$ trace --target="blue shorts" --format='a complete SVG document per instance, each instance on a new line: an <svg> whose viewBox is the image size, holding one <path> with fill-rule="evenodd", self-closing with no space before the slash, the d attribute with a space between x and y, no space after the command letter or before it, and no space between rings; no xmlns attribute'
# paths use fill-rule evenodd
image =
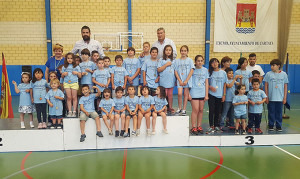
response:
<svg viewBox="0 0 300 179"><path fill-rule="evenodd" d="M242 114L244 115L237 115L239 116L235 115L235 119L247 119L247 114Z"/></svg>
<svg viewBox="0 0 300 179"><path fill-rule="evenodd" d="M61 115L58 116L54 115L49 115L50 117L50 119L63 119L63 116Z"/></svg>

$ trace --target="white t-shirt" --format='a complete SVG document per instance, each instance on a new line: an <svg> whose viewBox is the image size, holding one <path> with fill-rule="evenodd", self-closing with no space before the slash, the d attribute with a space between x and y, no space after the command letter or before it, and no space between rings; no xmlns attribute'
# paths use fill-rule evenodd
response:
<svg viewBox="0 0 300 179"><path fill-rule="evenodd" d="M260 72L260 76L264 76L265 73L264 72L260 65L250 66L249 64L246 68L246 70L248 70L252 72L254 70L258 70Z"/></svg>

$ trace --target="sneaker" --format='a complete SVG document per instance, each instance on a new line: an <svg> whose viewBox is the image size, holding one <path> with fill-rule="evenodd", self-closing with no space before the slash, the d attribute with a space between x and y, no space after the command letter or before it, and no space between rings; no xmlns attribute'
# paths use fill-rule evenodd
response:
<svg viewBox="0 0 300 179"><path fill-rule="evenodd" d="M116 130L115 133L115 137L119 137L119 130Z"/></svg>
<svg viewBox="0 0 300 179"><path fill-rule="evenodd" d="M250 134L252 134L252 128L248 128L247 132Z"/></svg>
<svg viewBox="0 0 300 179"><path fill-rule="evenodd" d="M22 126L21 124L21 129L25 129L26 128L24 124Z"/></svg>
<svg viewBox="0 0 300 179"><path fill-rule="evenodd" d="M113 133L111 129L109 129L109 135L113 135Z"/></svg>
<svg viewBox="0 0 300 179"><path fill-rule="evenodd" d="M32 122L30 122L30 127L33 128L34 128L34 126Z"/></svg>
<svg viewBox="0 0 300 179"><path fill-rule="evenodd" d="M201 133L199 134L203 134L203 130L201 126L198 126L197 129L198 134Z"/></svg>
<svg viewBox="0 0 300 179"><path fill-rule="evenodd" d="M39 123L38 125L38 129L42 129L43 127L42 123Z"/></svg>
<svg viewBox="0 0 300 179"><path fill-rule="evenodd" d="M262 130L260 128L256 128L255 131L256 132L254 133L263 134Z"/></svg>
<svg viewBox="0 0 300 179"><path fill-rule="evenodd" d="M153 130L151 134L154 135L157 133L154 131Z"/></svg>
<svg viewBox="0 0 300 179"><path fill-rule="evenodd" d="M47 127L50 127L51 129L52 123L53 122L48 122L47 125Z"/></svg>
<svg viewBox="0 0 300 179"><path fill-rule="evenodd" d="M76 111L73 111L71 117L76 117Z"/></svg>
<svg viewBox="0 0 300 179"><path fill-rule="evenodd" d="M246 135L246 130L242 130L242 134L245 135Z"/></svg>
<svg viewBox="0 0 300 179"><path fill-rule="evenodd" d="M140 134L140 129L137 129L136 131L136 135L139 136Z"/></svg>
<svg viewBox="0 0 300 179"><path fill-rule="evenodd" d="M239 135L239 130L236 129L235 132L236 135Z"/></svg>
<svg viewBox="0 0 300 179"><path fill-rule="evenodd" d="M67 115L67 117L72 117L72 112L70 110Z"/></svg>
<svg viewBox="0 0 300 179"><path fill-rule="evenodd" d="M163 129L163 131L165 134L169 134L168 133L167 129Z"/></svg>
<svg viewBox="0 0 300 179"><path fill-rule="evenodd" d="M190 134L194 135L198 135L198 132L196 127L194 127L190 130Z"/></svg>
<svg viewBox="0 0 300 179"><path fill-rule="evenodd" d="M137 132L133 130L131 133L134 137L135 135L138 136L140 134L137 134ZM138 128L138 130L139 130L139 129Z"/></svg>
<svg viewBox="0 0 300 179"><path fill-rule="evenodd" d="M96 135L99 137L103 137L103 135L101 131L97 131Z"/></svg>
<svg viewBox="0 0 300 179"><path fill-rule="evenodd" d="M183 110L179 109L175 112L175 115L181 115L182 111Z"/></svg>
<svg viewBox="0 0 300 179"><path fill-rule="evenodd" d="M223 132L219 127L215 127L215 131L218 132Z"/></svg>
<svg viewBox="0 0 300 179"><path fill-rule="evenodd" d="M269 126L269 131L274 131L274 127Z"/></svg>
<svg viewBox="0 0 300 179"><path fill-rule="evenodd" d="M123 137L125 137L123 138L129 137L129 133L124 133Z"/></svg>
<svg viewBox="0 0 300 179"><path fill-rule="evenodd" d="M85 141L86 135L84 134L82 134L80 138L80 142L81 142Z"/></svg>
<svg viewBox="0 0 300 179"><path fill-rule="evenodd" d="M42 128L45 129L47 128L47 126L45 122L42 123Z"/></svg>
<svg viewBox="0 0 300 179"><path fill-rule="evenodd" d="M278 132L282 132L282 128L281 127L277 127L276 129Z"/></svg>
<svg viewBox="0 0 300 179"><path fill-rule="evenodd" d="M120 136L124 137L123 136L125 132L125 130L121 130L120 135Z"/></svg>
<svg viewBox="0 0 300 179"><path fill-rule="evenodd" d="M50 127L50 129L55 129L56 128L56 124L52 124Z"/></svg>
<svg viewBox="0 0 300 179"><path fill-rule="evenodd" d="M147 129L146 132L147 132L147 136L151 136L151 132L150 129Z"/></svg>
<svg viewBox="0 0 300 179"><path fill-rule="evenodd" d="M58 129L62 129L63 128L62 124L57 124L55 128Z"/></svg>
<svg viewBox="0 0 300 179"><path fill-rule="evenodd" d="M208 129L206 133L207 134L209 134L214 133L214 129L211 127L209 128Z"/></svg>
<svg viewBox="0 0 300 179"><path fill-rule="evenodd" d="M181 114L182 116L186 116L186 110L182 110Z"/></svg>

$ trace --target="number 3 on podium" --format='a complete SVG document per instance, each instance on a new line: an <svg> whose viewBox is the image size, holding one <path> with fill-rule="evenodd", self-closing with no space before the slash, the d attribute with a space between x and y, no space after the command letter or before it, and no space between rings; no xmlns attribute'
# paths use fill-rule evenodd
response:
<svg viewBox="0 0 300 179"><path fill-rule="evenodd" d="M254 144L254 136L247 136L244 138L248 141L245 142L246 145L250 145Z"/></svg>

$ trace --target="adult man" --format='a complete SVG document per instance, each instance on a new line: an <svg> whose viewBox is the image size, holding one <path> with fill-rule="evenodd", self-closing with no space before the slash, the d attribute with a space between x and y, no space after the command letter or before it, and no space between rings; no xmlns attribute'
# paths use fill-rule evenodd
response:
<svg viewBox="0 0 300 179"><path fill-rule="evenodd" d="M100 57L102 57L102 59L105 55L103 51L102 44L97 41L93 39L90 39L91 31L90 33L90 28L87 26L83 26L81 29L81 33L83 40L80 40L76 42L74 47L71 52L75 54L77 54L78 53L81 57L81 51L86 48L91 52L95 50L99 52Z"/></svg>
<svg viewBox="0 0 300 179"><path fill-rule="evenodd" d="M263 77L265 73L264 72L260 65L256 65L256 55L255 53L251 53L250 55L249 53L248 66L247 65L246 69L252 72L254 70L258 70L260 73L261 78L260 76L260 82L262 82Z"/></svg>
<svg viewBox="0 0 300 179"><path fill-rule="evenodd" d="M173 49L173 54L174 60L177 56L177 52L176 47L174 43L171 39L165 38L165 29L162 27L161 27L157 29L157 33L158 41L157 41L151 46L153 47L157 47L158 49L158 54L157 58L159 59L163 57L163 51L165 46L167 45L171 45Z"/></svg>

